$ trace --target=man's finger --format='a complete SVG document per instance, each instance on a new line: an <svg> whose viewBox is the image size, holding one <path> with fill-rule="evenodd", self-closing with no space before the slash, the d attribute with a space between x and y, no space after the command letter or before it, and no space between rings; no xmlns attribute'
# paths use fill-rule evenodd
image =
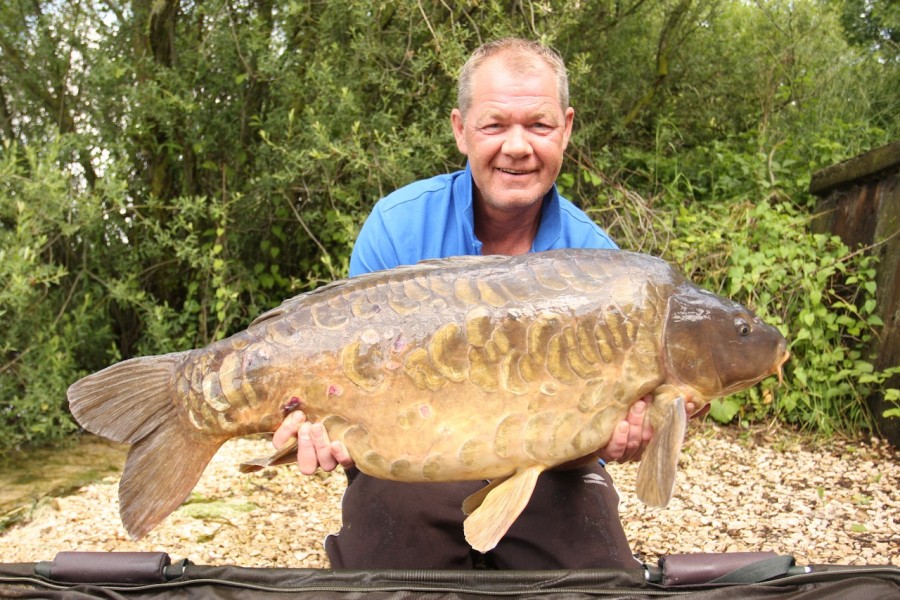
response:
<svg viewBox="0 0 900 600"><path fill-rule="evenodd" d="M272 439L273 447L280 448L286 444L291 438L296 437L301 424L307 419L302 411L298 410L291 413L284 419L275 432Z"/></svg>
<svg viewBox="0 0 900 600"><path fill-rule="evenodd" d="M330 441L327 432L322 424L317 423L310 426L310 434L315 451L319 467L327 472L333 471L336 467L338 463L333 454Z"/></svg>
<svg viewBox="0 0 900 600"><path fill-rule="evenodd" d="M629 437L630 425L627 421L621 421L615 427L608 443L598 454L599 458L606 462L620 461L625 453Z"/></svg>
<svg viewBox="0 0 900 600"><path fill-rule="evenodd" d="M643 438L642 434L646 421L645 417L647 405L645 401L639 400L633 404L626 418L631 427L628 444L629 449L633 449L639 447Z"/></svg>
<svg viewBox="0 0 900 600"><path fill-rule="evenodd" d="M642 451L643 439L643 432L645 423L646 403L642 400L638 400L631 408L626 418L629 425L627 446L622 457L623 462L633 460L640 456Z"/></svg>
<svg viewBox="0 0 900 600"><path fill-rule="evenodd" d="M346 447L342 442L336 441L331 442L332 454L337 462L346 469L355 466L355 464Z"/></svg>
<svg viewBox="0 0 900 600"><path fill-rule="evenodd" d="M319 464L317 453L310 434L311 425L308 423L303 423L300 427L297 434L298 440L297 463L302 474L309 475L314 474L318 468Z"/></svg>
<svg viewBox="0 0 900 600"><path fill-rule="evenodd" d="M622 462L639 460L651 439L653 434L653 429L651 424L651 420L647 417L649 407L652 397L646 396L635 403L631 408L626 418L629 425L629 438L627 448L622 458Z"/></svg>

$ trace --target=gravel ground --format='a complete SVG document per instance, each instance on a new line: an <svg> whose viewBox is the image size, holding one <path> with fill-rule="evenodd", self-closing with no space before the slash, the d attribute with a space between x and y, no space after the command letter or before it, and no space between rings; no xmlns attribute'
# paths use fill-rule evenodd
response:
<svg viewBox="0 0 900 600"><path fill-rule="evenodd" d="M793 555L799 564L900 565L900 453L883 443L842 441L814 444L783 430L753 431L717 427L708 423L692 431L681 460L675 497L666 509L644 507L633 495L636 464L610 466L620 492L622 520L635 552L651 563L663 554L696 552L769 551ZM303 477L293 468L279 468L252 475L241 475L235 466L243 459L269 453L269 442L261 438L230 441L216 456L187 502L140 542L130 540L119 521L116 495L118 476L109 476L70 495L42 500L20 524L0 534L0 562L32 562L51 559L59 551L167 551L173 559L188 558L198 564L233 564L251 567L325 568L329 565L321 544L327 533L338 530L340 519L340 498L346 482L342 472Z"/></svg>

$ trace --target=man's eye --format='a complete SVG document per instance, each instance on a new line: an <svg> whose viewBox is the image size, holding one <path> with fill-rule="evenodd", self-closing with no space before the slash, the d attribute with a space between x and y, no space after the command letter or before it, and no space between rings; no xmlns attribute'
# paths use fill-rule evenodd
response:
<svg viewBox="0 0 900 600"><path fill-rule="evenodd" d="M485 134L491 135L492 134L499 134L503 132L504 128L502 124L496 123L491 123L480 127L480 131Z"/></svg>

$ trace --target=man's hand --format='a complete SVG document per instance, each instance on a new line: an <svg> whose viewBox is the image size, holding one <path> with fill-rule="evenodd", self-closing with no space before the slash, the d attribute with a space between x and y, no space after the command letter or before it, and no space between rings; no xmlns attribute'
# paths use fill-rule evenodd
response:
<svg viewBox="0 0 900 600"><path fill-rule="evenodd" d="M301 472L306 475L312 475L320 468L327 472L333 471L338 465L349 468L354 466L354 462L343 443L337 441L331 442L323 425L316 423L312 424L307 422L303 411L295 410L281 424L274 434L272 442L275 447L279 448L286 444L293 437L298 437L297 463Z"/></svg>
<svg viewBox="0 0 900 600"><path fill-rule="evenodd" d="M598 452L598 457L606 462L625 462L636 461L640 459L653 434L653 429L649 420L645 418L649 406L652 401L652 396L648 395L632 405L625 420L617 425L607 446ZM698 411L694 402L687 402L685 406L687 416L691 418L704 416L709 410L709 404L707 404Z"/></svg>
<svg viewBox="0 0 900 600"><path fill-rule="evenodd" d="M652 436L653 430L649 419L645 419L648 405L652 400L652 396L646 396L633 404L628 413L625 420L617 424L607 445L599 452L598 457L605 462L627 462L639 460Z"/></svg>

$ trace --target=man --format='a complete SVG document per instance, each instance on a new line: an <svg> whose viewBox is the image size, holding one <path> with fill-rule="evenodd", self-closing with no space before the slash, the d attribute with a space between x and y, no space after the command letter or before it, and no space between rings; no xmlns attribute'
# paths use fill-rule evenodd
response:
<svg viewBox="0 0 900 600"><path fill-rule="evenodd" d="M567 247L617 248L607 235L582 212L558 194L555 185L574 120L574 109L568 106L568 82L563 60L553 51L535 43L518 39L502 39L477 49L461 71L457 107L450 115L458 149L469 158L466 170L410 184L381 200L367 219L354 246L350 264L350 276L433 258L465 254L518 254ZM288 417L272 438L278 448L294 435L299 435L298 465L304 474L345 466L350 482L343 498L343 526L338 535L326 538L326 549L334 568L470 568L481 559L494 568L538 569L636 566L618 516L618 497L608 474L600 464L568 470L560 469L543 473L527 507L495 549L483 557L475 556L463 537L461 500L485 485L481 482L411 484L377 480L357 471L344 445L330 442L322 426L304 423L302 412ZM601 454L605 460L636 460L649 440L652 432L643 417L648 398L637 402Z"/></svg>

